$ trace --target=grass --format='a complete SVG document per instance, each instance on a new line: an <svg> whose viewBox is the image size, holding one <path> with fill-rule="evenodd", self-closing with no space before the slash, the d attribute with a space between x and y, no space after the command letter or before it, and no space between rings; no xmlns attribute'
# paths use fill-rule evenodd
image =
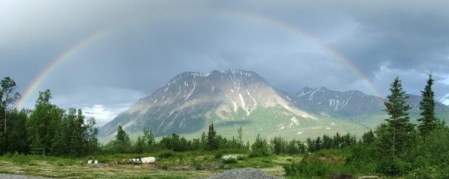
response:
<svg viewBox="0 0 449 179"><path fill-rule="evenodd" d="M158 158L156 164L148 165L119 164L121 160L137 157L133 154L121 155L107 155L93 156L77 159L45 156L25 155L15 154L17 155L5 155L0 157L0 173L39 176L55 178L99 178L148 179L152 178L171 179L198 178L206 178L232 168L240 168L247 167L258 168L272 175L282 177L284 174L282 164L288 162L291 157L278 157L274 156L265 158L250 158L246 156L231 164L224 164L221 160L216 158L213 153L208 153L189 152L185 153L177 153L165 158ZM101 163L97 165L88 165L86 161L92 159L98 160ZM140 156L159 156L160 154L148 154Z"/></svg>

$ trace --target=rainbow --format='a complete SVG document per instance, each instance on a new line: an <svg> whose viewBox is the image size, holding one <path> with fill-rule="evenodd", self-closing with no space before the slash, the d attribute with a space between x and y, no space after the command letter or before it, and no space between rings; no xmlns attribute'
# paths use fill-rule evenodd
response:
<svg viewBox="0 0 449 179"><path fill-rule="evenodd" d="M315 36L291 24L270 17L257 14L219 9L211 9L211 12L219 15L223 15L228 18L234 18L248 20L251 22L259 22L264 23L270 25L274 27L280 28L289 32L305 38L316 44L317 46L333 55L347 67L356 75L363 80L364 83L378 96L382 96L381 92L376 88L365 74L353 63L343 54L339 52L335 49L325 43ZM16 106L17 108L21 108L23 104L45 79L47 77L51 74L51 72L59 66L72 55L74 54L85 46L97 39L104 34L108 34L111 28L105 28L107 29L102 29L91 34L74 44L68 48L59 55L45 68L39 74L26 89L23 96Z"/></svg>
<svg viewBox="0 0 449 179"><path fill-rule="evenodd" d="M374 94L379 97L383 96L382 94L371 81L368 77L368 75L366 75L347 57L331 46L325 43L321 40L312 34L305 31L293 25L283 21L266 16L259 14L255 14L237 11L234 11L219 9L214 10L219 14L224 14L225 16L229 16L242 19L242 18L251 21L262 22L260 23L268 24L280 28L297 35L301 37L304 37L312 42L325 51L328 52L334 56L347 67L366 84Z"/></svg>
<svg viewBox="0 0 449 179"><path fill-rule="evenodd" d="M66 49L54 59L50 62L50 64L43 69L37 76L28 86L24 91L22 94L23 94L22 98L17 102L16 107L16 108L20 109L24 103L39 86L45 79L47 77L59 66L69 57L74 54L85 46L94 41L103 35L109 33L107 32L111 30L111 28L106 28L97 31L83 38L83 39L72 45L68 48Z"/></svg>

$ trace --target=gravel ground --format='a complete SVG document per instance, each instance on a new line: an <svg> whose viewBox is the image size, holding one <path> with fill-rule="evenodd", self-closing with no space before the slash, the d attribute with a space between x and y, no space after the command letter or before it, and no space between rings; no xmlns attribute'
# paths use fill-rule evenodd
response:
<svg viewBox="0 0 449 179"><path fill-rule="evenodd" d="M6 174L0 174L0 179L50 179L48 178L42 177L30 176L22 175Z"/></svg>
<svg viewBox="0 0 449 179"><path fill-rule="evenodd" d="M216 175L208 178L209 179L280 179L280 178L269 175L262 171L254 168L240 168L242 169L237 169L229 170L221 174Z"/></svg>

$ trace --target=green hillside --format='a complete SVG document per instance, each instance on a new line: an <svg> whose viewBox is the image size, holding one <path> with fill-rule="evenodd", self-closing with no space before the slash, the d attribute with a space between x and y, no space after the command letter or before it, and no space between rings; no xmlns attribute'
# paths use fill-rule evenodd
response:
<svg viewBox="0 0 449 179"><path fill-rule="evenodd" d="M260 107L251 112L248 116L243 109L239 109L236 113L228 113L223 115L227 118L226 119L222 119L212 112L207 112L204 114L194 116L196 120L200 115L206 119L196 121L204 121L204 124L194 124L198 126L204 126L203 128L195 132L185 133L181 131L178 133L188 139L199 138L203 132L207 132L208 128L208 125L213 123L218 134L229 139L233 137L237 137L237 130L241 127L243 131L243 137L245 141L253 141L258 134L264 138L272 138L278 136L288 139L294 139L305 140L308 138L315 138L324 134L333 135L337 132L341 134L350 133L355 135L359 135L370 129L363 125L336 118L328 117L321 117L315 116L317 119L306 118L299 116L293 114L281 106L266 108ZM142 135L142 131L134 131L129 133L130 137L135 140L137 136ZM114 136L108 136L101 139L100 141L105 142L114 138ZM292 122L292 118L296 120L297 123Z"/></svg>

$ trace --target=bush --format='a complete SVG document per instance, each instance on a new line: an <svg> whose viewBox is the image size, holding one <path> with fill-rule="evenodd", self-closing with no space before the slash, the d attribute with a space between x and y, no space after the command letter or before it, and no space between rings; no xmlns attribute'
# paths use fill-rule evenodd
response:
<svg viewBox="0 0 449 179"><path fill-rule="evenodd" d="M249 155L250 158L259 157L271 156L269 155L271 154L270 151L266 148L263 148L259 149L251 151L251 153Z"/></svg>
<svg viewBox="0 0 449 179"><path fill-rule="evenodd" d="M336 173L339 173L342 169L339 165L330 162L314 160L309 160L305 159L299 162L292 162L291 164L285 165L283 167L286 174L286 176L298 176L305 177L309 178L317 176L320 177L327 177L331 176Z"/></svg>
<svg viewBox="0 0 449 179"><path fill-rule="evenodd" d="M406 169L409 168L407 163L404 162L398 159L387 159L380 161L380 162L377 167L376 171L387 176L399 176L403 174L404 174L405 171L409 171Z"/></svg>
<svg viewBox="0 0 449 179"><path fill-rule="evenodd" d="M170 158L176 155L175 152L171 151L164 151L166 152L162 152L159 156L159 158L164 159Z"/></svg>
<svg viewBox="0 0 449 179"><path fill-rule="evenodd" d="M435 177L433 176L434 170L435 169L429 168L418 168L412 171L407 175L406 179L434 179Z"/></svg>
<svg viewBox="0 0 449 179"><path fill-rule="evenodd" d="M215 159L221 159L223 155L221 152L217 152L214 156Z"/></svg>

